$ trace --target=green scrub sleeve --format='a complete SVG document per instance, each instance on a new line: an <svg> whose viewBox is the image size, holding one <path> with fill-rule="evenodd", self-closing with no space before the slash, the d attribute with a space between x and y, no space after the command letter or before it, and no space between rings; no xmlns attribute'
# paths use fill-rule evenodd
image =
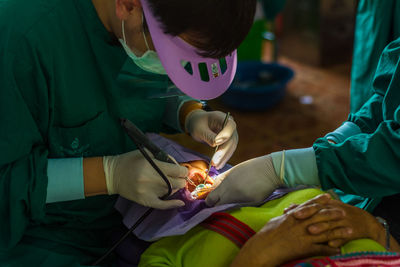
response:
<svg viewBox="0 0 400 267"><path fill-rule="evenodd" d="M400 36L400 2L396 0L375 1L367 0L359 0L356 18L354 41L353 58L351 74L350 109L353 113L359 110L362 106L372 95L373 91L371 87L379 60L382 52L388 44Z"/></svg>
<svg viewBox="0 0 400 267"><path fill-rule="evenodd" d="M324 138L318 139L313 145L316 155L319 176L323 189L338 188L349 194L353 194L373 198L377 198L394 194L400 191L400 184L398 180L400 173L400 165L397 161L400 157L400 121L396 118L400 88L400 71L398 67L400 55L400 41L395 41L388 46L383 53L373 82L375 93L365 105L355 115L350 115L350 119L360 127L362 133L350 137L340 144L331 144Z"/></svg>
<svg viewBox="0 0 400 267"><path fill-rule="evenodd" d="M382 114L393 114L398 105L396 101L398 98L398 81L399 73L398 66L400 54L400 38L388 45L383 52L380 59L373 81L373 89L374 93L368 101L363 105L359 111L354 114L350 114L348 120L357 124L363 133L374 133L380 123L384 120L393 119L389 117L384 118Z"/></svg>
<svg viewBox="0 0 400 267"><path fill-rule="evenodd" d="M45 205L47 185L47 161L48 153L43 136L43 132L39 129L38 124L45 126L47 121L38 118L48 118L48 114L38 114L40 109L47 113L46 107L47 95L41 95L40 85L46 91L46 83L44 77L39 70L41 68L33 68L22 61L16 61L13 53L4 50L0 62L0 150L0 193L1 197L0 206L0 250L6 250L16 245L22 237L27 226L31 222L40 221L45 215Z"/></svg>
<svg viewBox="0 0 400 267"><path fill-rule="evenodd" d="M375 93L360 109L359 111L353 114L349 114L348 121L356 124L360 128L361 132L368 133L372 133L375 131L379 124L383 120L382 111L382 106L384 97L385 96L379 93Z"/></svg>
<svg viewBox="0 0 400 267"><path fill-rule="evenodd" d="M66 158L62 159L48 159L48 167L47 169L48 181L46 203L51 203L56 202L76 200L85 198L84 191L83 163L83 158Z"/></svg>
<svg viewBox="0 0 400 267"><path fill-rule="evenodd" d="M400 166L397 161L400 156L400 124L393 122L382 122L374 134L359 134L351 137L339 144L332 144L323 138L317 140L313 146L315 151L320 181L323 189L339 188L346 193L353 194L365 197L378 198L394 194L400 191L400 184L398 180L400 173Z"/></svg>
<svg viewBox="0 0 400 267"><path fill-rule="evenodd" d="M332 141L337 144L342 142L349 137L357 134L361 133L361 131L357 124L356 124L352 122L346 121L338 128L334 131L329 133L324 137L331 141Z"/></svg>
<svg viewBox="0 0 400 267"><path fill-rule="evenodd" d="M354 40L353 59L351 73L351 87L350 108L352 112L358 111L368 99L372 96L373 92L371 86L381 53L385 47L392 39L393 25L395 22L393 17L396 11L395 5L395 1L391 0L381 1L360 0L358 5L356 17Z"/></svg>
<svg viewBox="0 0 400 267"><path fill-rule="evenodd" d="M167 98L166 104L166 108L163 123L175 130L179 131L180 132L184 132L180 125L180 120L179 118L180 110L184 103L188 102L189 101L200 101L185 95L181 96L175 96Z"/></svg>

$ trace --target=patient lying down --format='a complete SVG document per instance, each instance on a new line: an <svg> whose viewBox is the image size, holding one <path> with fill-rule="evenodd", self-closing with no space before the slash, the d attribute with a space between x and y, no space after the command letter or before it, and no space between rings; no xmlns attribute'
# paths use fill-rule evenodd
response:
<svg viewBox="0 0 400 267"><path fill-rule="evenodd" d="M189 168L189 177L195 184L187 184L186 188L177 192L174 197L184 200L186 206L176 209L155 211L146 219L146 223L139 226L133 233L142 240L155 241L142 255L139 266L216 266L278 266L288 261L313 255L332 255L340 253L339 247L342 247L341 252L361 251L385 251L385 231L372 215L362 210L331 199L318 189L278 189L261 204L256 207L246 207L237 203L208 208L203 199L215 187L213 178L217 173L211 173L210 177L206 177L205 172L208 166L206 160L197 155L193 157L185 148L175 147L171 151L183 150L173 155L180 162ZM142 215L146 208L120 198L116 206L123 216L125 225L129 227ZM398 251L399 247L395 240L391 239L391 250ZM205 184L209 192L195 192ZM346 242L362 238L362 241ZM284 213L287 207L292 209Z"/></svg>
<svg viewBox="0 0 400 267"><path fill-rule="evenodd" d="M293 260L314 256L337 255L344 255L328 258L307 260L321 265L302 265L290 264L287 266L343 266L334 264L338 261L355 260L355 256L349 257L344 254L359 251L372 251L356 257L363 259L367 257L371 264L362 266L399 266L400 258L398 254L391 255L383 254L386 245L385 230L375 218L364 210L331 199L330 196L317 189L305 189L290 193L282 198L270 201L259 207L244 207L213 215L201 224L192 229L184 235L167 237L152 244L142 255L139 266L214 266L265 266L270 267L279 266ZM400 251L397 243L392 237L390 241L390 251ZM373 252L380 252L378 259ZM354 264L350 266L360 266Z"/></svg>

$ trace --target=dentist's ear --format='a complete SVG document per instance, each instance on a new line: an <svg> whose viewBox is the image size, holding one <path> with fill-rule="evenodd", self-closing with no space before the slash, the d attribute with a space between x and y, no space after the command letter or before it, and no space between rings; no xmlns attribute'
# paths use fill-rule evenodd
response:
<svg viewBox="0 0 400 267"><path fill-rule="evenodd" d="M116 15L121 21L123 20L127 20L128 18L132 13L134 9L139 8L141 12L142 6L139 0L115 0L116 14Z"/></svg>

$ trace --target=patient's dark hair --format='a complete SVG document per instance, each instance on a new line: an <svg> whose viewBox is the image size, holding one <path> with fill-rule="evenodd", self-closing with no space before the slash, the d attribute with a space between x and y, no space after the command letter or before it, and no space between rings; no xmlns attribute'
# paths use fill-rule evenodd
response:
<svg viewBox="0 0 400 267"><path fill-rule="evenodd" d="M219 58L226 56L235 50L245 38L249 31L253 22L256 6L256 0L148 0L156 17L164 26L164 32L175 36L183 33L188 34L189 42L196 46L200 50L199 54L206 57Z"/></svg>

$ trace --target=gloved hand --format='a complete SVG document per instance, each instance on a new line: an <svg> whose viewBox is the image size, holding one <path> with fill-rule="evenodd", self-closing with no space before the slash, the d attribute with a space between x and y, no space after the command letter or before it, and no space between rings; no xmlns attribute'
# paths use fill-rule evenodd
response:
<svg viewBox="0 0 400 267"><path fill-rule="evenodd" d="M104 156L103 161L104 171L106 179L108 194L118 194L130 200L138 203L144 206L160 209L167 209L184 206L184 202L180 200L161 200L160 198L168 192L168 188L165 182L142 155L138 149L127 153L115 156ZM173 164L162 162L155 159L150 152L147 153L151 156L153 160L160 169L168 178L174 191L184 187L186 183L185 178L188 174L188 168Z"/></svg>
<svg viewBox="0 0 400 267"><path fill-rule="evenodd" d="M255 203L264 200L275 189L284 184L278 176L277 176L273 166L271 155L264 156L248 160L237 165L217 177L216 180L217 184L220 183L215 190L210 193L206 199L207 205L211 206L232 203L242 203L246 202Z"/></svg>
<svg viewBox="0 0 400 267"><path fill-rule="evenodd" d="M212 159L213 165L218 169L222 168L230 158L236 149L238 141L238 135L235 122L232 117L230 117L224 129L223 125L226 114L219 111L207 112L203 110L195 110L188 114L185 121L185 128L195 141L204 142L213 147L219 144L219 148Z"/></svg>
<svg viewBox="0 0 400 267"><path fill-rule="evenodd" d="M300 185L308 185L321 186L318 175L318 170L314 151L312 147L309 148L297 149L277 152L262 157L256 158L243 162L217 177L217 184L221 183L206 199L206 203L211 206L229 203L246 202L257 202L261 201L269 195L273 190L282 185L293 187Z"/></svg>

